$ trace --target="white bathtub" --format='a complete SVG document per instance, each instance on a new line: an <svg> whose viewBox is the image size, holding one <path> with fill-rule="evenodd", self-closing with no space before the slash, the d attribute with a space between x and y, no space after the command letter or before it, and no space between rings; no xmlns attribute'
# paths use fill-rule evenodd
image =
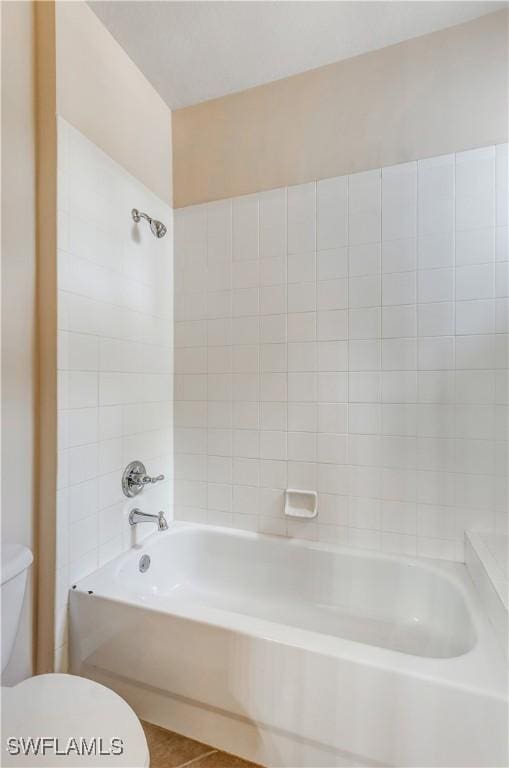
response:
<svg viewBox="0 0 509 768"><path fill-rule="evenodd" d="M142 718L270 766L507 766L507 672L502 654L463 565L382 555L186 523L172 523L167 533L157 534L77 584L71 595L71 671L104 682L126 698ZM141 574L138 563L143 554L152 558L149 569Z"/></svg>

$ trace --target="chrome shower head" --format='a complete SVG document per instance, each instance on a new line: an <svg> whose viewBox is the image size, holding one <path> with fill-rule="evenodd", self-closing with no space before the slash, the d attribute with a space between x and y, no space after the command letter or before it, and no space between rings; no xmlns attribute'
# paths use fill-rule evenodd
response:
<svg viewBox="0 0 509 768"><path fill-rule="evenodd" d="M132 211L132 217L134 221L138 223L142 217L147 220L150 226L150 228L155 237L160 238L164 237L167 231L166 226L161 222L157 220L151 218L148 214L141 212L134 208Z"/></svg>
<svg viewBox="0 0 509 768"><path fill-rule="evenodd" d="M151 219L150 222L150 227L152 232L157 238L161 238L165 235L167 230L165 225L161 222L157 220Z"/></svg>

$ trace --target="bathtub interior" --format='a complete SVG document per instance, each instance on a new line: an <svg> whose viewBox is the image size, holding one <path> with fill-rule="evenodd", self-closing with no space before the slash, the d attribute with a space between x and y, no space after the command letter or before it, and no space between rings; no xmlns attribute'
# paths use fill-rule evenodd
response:
<svg viewBox="0 0 509 768"><path fill-rule="evenodd" d="M460 656L473 648L476 641L476 631L469 609L459 586L437 570L415 561L344 550L327 549L269 536L226 534L214 529L173 527L169 534L154 539L147 550L151 559L150 568L142 574L139 569L140 552L127 557L116 570L115 580L140 598L151 595L173 603L197 604L250 616L335 637L423 657L448 658Z"/></svg>

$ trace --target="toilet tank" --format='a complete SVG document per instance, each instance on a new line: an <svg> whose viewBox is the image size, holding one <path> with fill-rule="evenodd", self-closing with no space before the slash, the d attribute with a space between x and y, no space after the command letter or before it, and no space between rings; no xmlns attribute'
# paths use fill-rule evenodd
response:
<svg viewBox="0 0 509 768"><path fill-rule="evenodd" d="M27 579L27 572L33 560L33 554L26 546L15 544L2 545L1 560L1 666L2 673L6 667L11 655L19 624L22 608Z"/></svg>

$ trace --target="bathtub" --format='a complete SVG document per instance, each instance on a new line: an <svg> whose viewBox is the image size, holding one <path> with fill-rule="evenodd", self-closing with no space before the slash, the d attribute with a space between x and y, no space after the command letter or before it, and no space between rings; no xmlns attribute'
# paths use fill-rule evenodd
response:
<svg viewBox="0 0 509 768"><path fill-rule="evenodd" d="M70 596L70 670L108 685L122 695L144 719L265 765L303 768L325 766L507 766L507 670L498 641L480 605L464 565L374 553L174 521L166 533L157 533L74 586Z"/></svg>

